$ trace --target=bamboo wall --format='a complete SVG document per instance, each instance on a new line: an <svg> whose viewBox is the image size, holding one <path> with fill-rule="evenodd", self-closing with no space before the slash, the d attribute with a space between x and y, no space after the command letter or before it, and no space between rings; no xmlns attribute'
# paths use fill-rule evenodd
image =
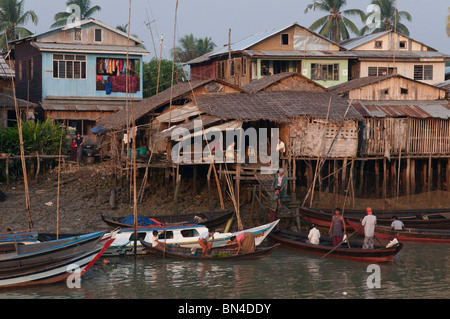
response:
<svg viewBox="0 0 450 319"><path fill-rule="evenodd" d="M321 120L313 120L305 118L294 121L290 124L290 134L293 156L312 157L317 157L326 156L332 158L338 158L353 157L357 155L358 141L358 123L350 121L343 124L341 129L341 124L326 123L325 119Z"/></svg>
<svg viewBox="0 0 450 319"><path fill-rule="evenodd" d="M362 134L359 151L361 156L386 156L402 154L411 156L432 155L450 155L450 121L441 119L389 118L369 118L364 120L364 126L362 129Z"/></svg>

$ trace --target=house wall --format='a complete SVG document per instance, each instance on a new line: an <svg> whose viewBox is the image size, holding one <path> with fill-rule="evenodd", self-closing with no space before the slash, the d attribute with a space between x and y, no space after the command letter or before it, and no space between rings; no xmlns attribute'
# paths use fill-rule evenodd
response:
<svg viewBox="0 0 450 319"><path fill-rule="evenodd" d="M437 155L446 155L450 154L450 121L441 119L425 119L403 118L369 118L364 121L361 133L360 156L384 156L388 157L392 155L398 156L401 150L403 156Z"/></svg>
<svg viewBox="0 0 450 319"><path fill-rule="evenodd" d="M404 76L409 78L414 79L414 65L433 65L433 80L418 80L421 82L426 83L431 85L445 81L445 63L441 58L441 61L426 61L423 59L421 59L425 61L418 62L407 62L397 61L395 64L395 68L397 68L397 73ZM369 76L369 67L377 67L392 68L393 64L392 61L386 61L382 62L378 61L363 61L359 63L359 77L363 78Z"/></svg>
<svg viewBox="0 0 450 319"><path fill-rule="evenodd" d="M329 87L337 85L343 83L348 82L349 78L349 64L348 59L342 60L344 59L309 59L302 61L302 75L312 80L312 64L339 64L339 81L335 81L331 80L325 81L313 80L321 85L325 87Z"/></svg>
<svg viewBox="0 0 450 319"><path fill-rule="evenodd" d="M107 58L126 59L126 56L122 55L88 54L87 53L86 70L86 79L65 79L53 78L53 53L44 52L42 55L42 68L44 71L42 75L42 100L48 96L61 97L91 97L99 98L103 97L124 99L127 97L127 93L117 92L113 92L108 96L105 91L96 91L96 64L97 58ZM143 99L143 84L142 77L141 75L140 83L140 90L136 93L130 93L129 97ZM130 56L130 59L136 59L140 60L140 76L143 70L142 56Z"/></svg>
<svg viewBox="0 0 450 319"><path fill-rule="evenodd" d="M399 34L389 33L380 37L353 49L353 50L366 51L374 50L375 51L388 51L393 50L394 44L397 49L401 51L435 51L425 45ZM378 41L382 41L382 48L375 47L375 43ZM406 42L406 48L400 48L400 42Z"/></svg>
<svg viewBox="0 0 450 319"><path fill-rule="evenodd" d="M81 41L75 41L75 29L71 28L66 30L57 29L53 32L46 33L37 40L37 42L50 43L79 44L82 45L101 45L122 46L126 47L129 43L130 46L135 46L135 42L131 40L129 42L126 36L120 36L115 32L113 32L99 25L93 23L89 23L81 26L81 30L82 32L81 37ZM102 41L100 42L95 41L95 29L102 29Z"/></svg>
<svg viewBox="0 0 450 319"><path fill-rule="evenodd" d="M16 96L17 98L31 102L36 103L41 101L42 81L42 57L40 51L31 45L29 41L22 43L16 44L15 55L15 70L16 74L15 78ZM31 68L31 70L27 70L27 68Z"/></svg>
<svg viewBox="0 0 450 319"><path fill-rule="evenodd" d="M340 128L340 124L325 124L325 119L319 120L314 120L303 117L290 123L289 127L290 129L290 136L293 154L296 156L313 157L326 156L330 158L337 158L352 157L356 156L358 147L358 123L351 121L344 123L339 135L335 140L336 135Z"/></svg>
<svg viewBox="0 0 450 319"><path fill-rule="evenodd" d="M432 87L428 85L419 84L416 82L402 78L391 78L381 82L350 91L349 96L349 100L374 100L372 101L389 100L393 101L400 100L444 100L446 96L446 92L435 87ZM402 89L406 89L407 92L402 93Z"/></svg>

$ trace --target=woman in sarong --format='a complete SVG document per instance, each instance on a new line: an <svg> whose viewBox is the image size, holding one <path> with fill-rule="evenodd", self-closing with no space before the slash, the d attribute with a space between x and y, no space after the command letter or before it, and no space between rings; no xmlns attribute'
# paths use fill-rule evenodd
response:
<svg viewBox="0 0 450 319"><path fill-rule="evenodd" d="M254 252L256 248L255 241L253 233L248 232L244 232L236 236L231 237L231 241L235 241L236 242L238 246L236 256L240 253L245 254Z"/></svg>

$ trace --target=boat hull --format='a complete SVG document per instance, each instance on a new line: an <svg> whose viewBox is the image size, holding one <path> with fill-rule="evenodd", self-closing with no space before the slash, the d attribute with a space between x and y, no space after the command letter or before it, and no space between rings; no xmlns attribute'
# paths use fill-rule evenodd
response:
<svg viewBox="0 0 450 319"><path fill-rule="evenodd" d="M396 216L404 223L407 228L434 229L450 229L450 218L450 209L440 209L436 210L392 211L383 210L381 211L374 211L374 215L377 216L377 221L379 225L390 226L392 222L392 217ZM319 226L330 227L332 216L332 211L328 209L316 209L301 207L300 210L300 214L303 219L309 223L314 223ZM366 215L366 212L361 210L346 210L343 215L347 221L348 220L358 222ZM347 223L350 229L351 225Z"/></svg>
<svg viewBox="0 0 450 319"><path fill-rule="evenodd" d="M328 254L328 256L335 258L345 259L358 261L378 263L383 262L392 262L397 254L402 248L404 244L400 243L390 248L380 247L376 247L376 249L362 249L359 244L351 243L352 248L344 247L348 244L343 244L338 248L334 250L333 245L327 240L321 240L321 244L315 245L306 243L307 236L304 234L296 233L285 231L275 231L268 235L268 238L270 242L281 244L281 248L308 253L322 257Z"/></svg>
<svg viewBox="0 0 450 319"><path fill-rule="evenodd" d="M145 247L141 244L140 240L151 242L152 234L154 230L161 232L165 232L171 234L166 239L164 235L160 235L159 241L168 245L190 248L201 248L198 239L200 235L208 230L205 226L197 225L186 225L182 226L175 226L146 229L148 228L138 229L138 240L135 246L134 233L134 229L124 229L120 230L114 242L105 254L110 256L133 255L136 247L136 254L145 254ZM231 241L231 237L238 235L243 232L252 232L255 238L255 245L257 246L261 244L272 230L278 224L279 220L265 225L256 227L243 231L232 233L216 233L214 236L213 248L226 246L233 247L236 243ZM183 236L183 232L192 232L192 235Z"/></svg>
<svg viewBox="0 0 450 319"><path fill-rule="evenodd" d="M40 285L51 284L63 281L74 275L74 270L78 268L80 278L87 272L102 255L114 240L114 235L110 235L109 237L96 244L94 248L83 252L80 252L75 256L64 258L58 261L48 262L49 263L28 269L23 269L1 274L0 277L0 289L8 288L27 287Z"/></svg>
<svg viewBox="0 0 450 319"><path fill-rule="evenodd" d="M249 260L265 258L271 255L280 245L276 244L270 247L264 248L257 248L253 253L240 254L236 255L236 249L220 247L222 248L214 248L208 256L202 257L200 249L193 254L191 252L190 248L168 246L165 250L162 244L155 247L152 247L151 243L143 242L142 240L142 244L145 248L148 255L156 256L166 258L184 259L193 260L221 261L230 260Z"/></svg>

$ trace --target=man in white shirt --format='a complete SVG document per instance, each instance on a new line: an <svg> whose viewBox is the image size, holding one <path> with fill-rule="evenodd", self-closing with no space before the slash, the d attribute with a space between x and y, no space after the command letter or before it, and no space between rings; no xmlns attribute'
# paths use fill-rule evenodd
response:
<svg viewBox="0 0 450 319"><path fill-rule="evenodd" d="M215 230L211 229L208 229L208 231L203 233L199 236L198 242L199 244L202 248L202 257L206 256L212 248L214 241L214 236ZM211 239L211 243L207 241Z"/></svg>
<svg viewBox="0 0 450 319"><path fill-rule="evenodd" d="M405 228L405 226L402 221L398 220L398 218L397 216L393 216L393 222L391 224L391 229L394 230L404 230Z"/></svg>
<svg viewBox="0 0 450 319"><path fill-rule="evenodd" d="M308 235L308 242L315 245L318 245L320 240L320 231L317 229L315 224L312 224L312 227Z"/></svg>
<svg viewBox="0 0 450 319"><path fill-rule="evenodd" d="M363 249L374 249L374 234L376 222L376 218L377 217L372 214L372 209L369 207L366 208L367 215L363 218L362 222L362 226L364 226L365 236L363 245Z"/></svg>

